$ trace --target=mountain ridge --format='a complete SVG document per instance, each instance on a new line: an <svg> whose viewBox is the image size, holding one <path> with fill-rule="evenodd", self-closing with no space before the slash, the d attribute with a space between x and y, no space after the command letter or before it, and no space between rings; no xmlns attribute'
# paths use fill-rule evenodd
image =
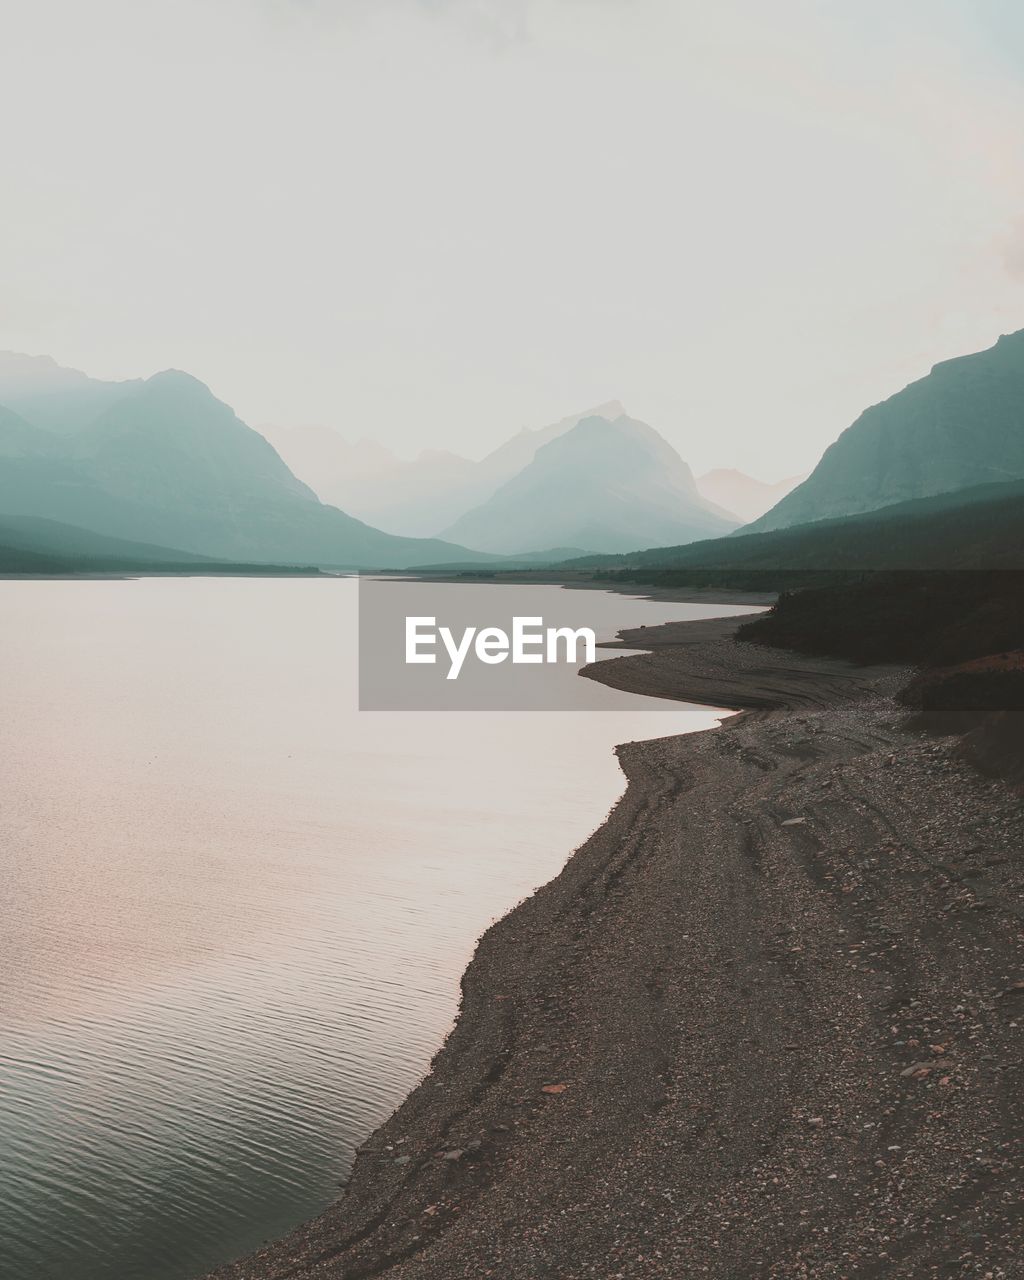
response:
<svg viewBox="0 0 1024 1280"><path fill-rule="evenodd" d="M489 557L434 539L409 539L386 534L321 501L293 474L270 443L246 424L201 381L180 370L164 370L147 379L92 388L87 376L35 358L18 358L12 383L6 384L0 365L0 454L0 513L48 518L100 534L226 560L355 568L400 568L428 560ZM68 415L52 430L47 427L64 408ZM86 403L99 411L84 422ZM25 359L30 359L32 378L25 378ZM9 399L23 406L13 411Z"/></svg>
<svg viewBox="0 0 1024 1280"><path fill-rule="evenodd" d="M443 536L501 554L520 554L556 545L588 546L597 551L630 549L654 544L665 535L692 538L730 531L737 523L700 496L689 467L661 435L647 424L621 414L614 422L599 416L585 418L538 449L532 461L483 503L443 531Z"/></svg>
<svg viewBox="0 0 1024 1280"><path fill-rule="evenodd" d="M896 503L1024 477L1024 331L1001 335L992 347L936 363L928 374L866 410L827 449L809 477L748 528L756 533L828 518L865 513Z"/></svg>
<svg viewBox="0 0 1024 1280"><path fill-rule="evenodd" d="M489 497L530 462L538 449L589 416L620 416L625 413L620 401L612 400L539 428L523 428L476 461L449 450L424 448L413 459L400 458L384 446L363 440L352 442L333 428L266 428L266 434L295 472L325 501L332 501L368 522L403 536L434 536Z"/></svg>

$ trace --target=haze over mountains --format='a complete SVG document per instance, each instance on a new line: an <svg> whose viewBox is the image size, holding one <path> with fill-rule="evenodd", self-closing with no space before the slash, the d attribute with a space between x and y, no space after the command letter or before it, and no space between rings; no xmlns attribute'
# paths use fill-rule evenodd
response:
<svg viewBox="0 0 1024 1280"><path fill-rule="evenodd" d="M180 371L165 371L148 379L104 384L46 360L8 355L0 365L0 515L41 517L113 537L224 559L348 567L403 567L427 561L475 558L471 552L436 541L402 539L381 532L322 502L287 467L272 446L196 379Z"/></svg>
<svg viewBox="0 0 1024 1280"><path fill-rule="evenodd" d="M811 476L744 532L772 530L828 518L852 515L915 499L1024 478L1024 330L1001 337L992 348L937 364L930 373L885 401L866 410L826 451Z"/></svg>
<svg viewBox="0 0 1024 1280"><path fill-rule="evenodd" d="M761 481L734 469L714 469L696 478L697 488L705 498L739 518L742 523L753 521L768 511L805 479L806 475L790 477L771 484Z"/></svg>
<svg viewBox="0 0 1024 1280"><path fill-rule="evenodd" d="M0 404L46 431L61 435L70 435L92 422L103 412L119 400L132 394L142 386L142 379L117 382L94 379L77 370L61 367L49 355L31 356L9 352L0 352Z"/></svg>
<svg viewBox="0 0 1024 1280"><path fill-rule="evenodd" d="M652 427L629 417L617 401L516 436L478 462L437 450L405 463L372 441L349 445L336 431L319 428L275 433L296 464L293 471L272 445L192 376L172 369L144 379L105 383L44 358L0 354L0 523L24 555L56 555L68 537L121 560L137 554L176 563L194 556L233 562L349 568L411 568L421 565L492 563L504 556L564 560L572 552L606 554L677 548L728 534L753 515L742 534L762 533L827 520L835 523L827 545L838 547L844 519L893 506L1024 479L1024 331L1001 338L991 349L938 364L929 375L867 411L830 447L807 480L767 485L734 471L711 471L696 483L688 465ZM355 511L431 537L385 532L320 499L329 491L345 498ZM25 517L52 523L29 529Z"/></svg>
<svg viewBox="0 0 1024 1280"><path fill-rule="evenodd" d="M939 363L928 375L867 410L829 447L810 476L766 483L734 470L716 468L695 482L701 498L752 533L875 511L890 505L1024 477L1024 330L1005 336L987 350ZM372 482L364 487L381 524L411 518L417 532L439 534L478 548L527 551L540 533L552 535L552 542L613 551L637 549L653 536L669 547L720 534L689 518L694 491L684 482L667 522L681 524L685 532L672 534L656 519L627 517L610 468L603 473L606 530L596 530L582 509L549 526L548 514L559 491L552 475L542 478L536 469L518 479L544 445L567 434L585 418L625 419L623 406L614 402L536 432L525 432L479 464L448 454L425 454L413 464L390 460L376 472L379 493ZM634 508L663 509L663 492L642 497L636 492ZM592 490L591 513L598 506L596 478L583 469L578 483ZM631 549L618 542L631 522L634 541ZM397 473L409 484L400 499L395 500ZM574 457L566 466L566 492L573 485L568 472L582 460ZM538 504L532 522L522 514L531 501ZM560 457L549 455L544 467L552 471ZM448 524L431 522L455 510ZM472 502L472 495L489 486L490 492Z"/></svg>
<svg viewBox="0 0 1024 1280"><path fill-rule="evenodd" d="M655 431L628 418L617 401L598 406L598 413L571 416L541 429L522 431L478 462L435 450L405 464L371 441L349 446L337 433L316 428L284 433L290 454L306 474L316 474L323 493L342 497L360 513L374 512L395 527L437 532L443 525L467 529L471 543L385 533L325 501L291 470L272 445L192 376L175 370L124 382L102 382L43 357L0 355L0 515L53 521L52 542L77 527L84 546L92 535L163 549L183 561L188 555L274 564L385 568L480 560L526 553L621 550L726 532L738 522L699 496L688 467Z"/></svg>
<svg viewBox="0 0 1024 1280"><path fill-rule="evenodd" d="M431 537L492 496L498 488L530 463L538 448L570 429L586 416L616 418L626 413L619 401L610 401L538 429L524 429L477 462L446 450L426 449L413 460L401 460L384 446L364 438L351 443L330 427L262 428L295 473L307 481L324 501L333 503L373 525L404 536Z"/></svg>
<svg viewBox="0 0 1024 1280"><path fill-rule="evenodd" d="M691 470L668 443L648 425L621 414L612 420L596 415L585 418L537 449L531 461L486 501L453 523L443 536L482 550L528 552L551 546L583 547L606 552L634 550L671 541L684 542L726 533L739 523L699 495Z"/></svg>
<svg viewBox="0 0 1024 1280"><path fill-rule="evenodd" d="M587 416L574 415L537 430L524 430L477 463L437 450L405 464L371 441L349 446L337 433L315 428L285 433L290 454L333 495L341 495L360 512L374 511L398 527L437 531L444 522L467 531L470 543L387 534L320 499L264 437L247 426L202 383L182 371L168 370L146 379L105 383L41 357L0 355L0 516L49 519L58 531L76 527L86 533L215 559L338 567L410 567L424 563L464 562L525 553L620 550L723 533L739 523L700 497L688 467L653 429L629 419L616 401Z"/></svg>
<svg viewBox="0 0 1024 1280"><path fill-rule="evenodd" d="M827 451L814 472L764 516L728 537L648 549L627 555L580 558L573 567L667 572L710 585L752 585L763 572L778 587L781 571L817 575L924 570L1018 571L1024 564L1024 331L1001 337L990 349L939 364L926 376L863 414Z"/></svg>
<svg viewBox="0 0 1024 1280"><path fill-rule="evenodd" d="M473 509L488 501L498 490L531 463L540 448L571 430L584 419L596 417L611 421L629 417L621 402L615 399L534 430L524 429L478 462L444 450L425 450L413 460L403 460L376 442L363 439L351 442L331 427L262 428L292 468L324 499L379 527L408 536L442 536ZM735 470L718 469L696 479L697 494L740 524L763 514L803 477L768 484ZM687 482L680 517L695 498ZM488 538L491 545L511 546L509 537Z"/></svg>

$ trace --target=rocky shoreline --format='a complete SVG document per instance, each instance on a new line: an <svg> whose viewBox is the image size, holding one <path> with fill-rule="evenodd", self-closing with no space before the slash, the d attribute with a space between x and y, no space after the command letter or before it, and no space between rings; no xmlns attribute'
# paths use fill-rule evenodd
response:
<svg viewBox="0 0 1024 1280"><path fill-rule="evenodd" d="M622 645L650 651L587 669L587 676L639 692L746 710L716 731L624 745L618 753L629 787L607 821L573 856L561 874L485 934L464 977L461 1016L425 1080L361 1149L344 1196L324 1214L254 1255L211 1273L218 1280L386 1277L390 1280L653 1278L1020 1276L1024 1271L1021 1176L1024 1064L1024 805L1008 785L982 777L957 757L952 741L910 734L892 697L906 671L858 667L735 643L732 619L626 632Z"/></svg>

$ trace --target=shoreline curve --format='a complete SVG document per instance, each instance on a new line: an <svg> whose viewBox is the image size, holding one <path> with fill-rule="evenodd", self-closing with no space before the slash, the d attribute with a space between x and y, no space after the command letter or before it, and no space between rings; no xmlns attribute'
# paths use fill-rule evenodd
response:
<svg viewBox="0 0 1024 1280"><path fill-rule="evenodd" d="M621 689L739 710L716 730L627 744L616 749L628 786L606 821L571 857L559 875L485 932L464 975L460 1016L421 1084L359 1150L345 1193L326 1212L249 1257L210 1272L209 1280L554 1278L771 1277L1010 1276L1024 1254L1019 1173L1024 1115L1014 1012L1024 1013L1021 909L1024 890L1024 809L1009 787L982 778L956 757L950 743L907 733L891 696L906 673L737 644L735 617L623 632L617 645L642 652L582 672Z"/></svg>

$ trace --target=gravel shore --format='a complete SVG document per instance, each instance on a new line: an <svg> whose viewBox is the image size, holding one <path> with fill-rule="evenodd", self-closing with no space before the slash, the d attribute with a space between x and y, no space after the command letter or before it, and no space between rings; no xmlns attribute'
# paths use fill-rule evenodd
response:
<svg viewBox="0 0 1024 1280"><path fill-rule="evenodd" d="M1008 786L982 777L956 757L953 741L909 734L892 695L908 673L890 668L860 668L737 644L732 620L627 632L622 643L652 651L589 668L590 677L640 692L748 710L714 731L622 746L618 755L630 785L609 818L552 882L488 931L464 977L461 1018L426 1079L360 1151L346 1194L322 1216L249 1258L216 1271L216 1280L385 1277L389 1280L715 1278L978 1276L1001 1280L1024 1276L1021 1169L1024 1105L1024 805Z"/></svg>

